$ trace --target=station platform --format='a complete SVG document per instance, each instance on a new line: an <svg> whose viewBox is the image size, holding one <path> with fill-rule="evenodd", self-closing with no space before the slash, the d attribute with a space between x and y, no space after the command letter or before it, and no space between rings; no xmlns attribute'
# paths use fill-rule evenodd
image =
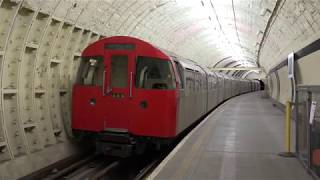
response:
<svg viewBox="0 0 320 180"><path fill-rule="evenodd" d="M147 179L195 179L199 180L203 179L224 180L311 180L313 179L307 172L296 158L284 158L277 155L284 150L284 113L280 111L277 107L273 107L272 102L268 99L261 99L261 92L255 92L235 97L229 100L217 108L186 137L177 146L162 162Z"/></svg>

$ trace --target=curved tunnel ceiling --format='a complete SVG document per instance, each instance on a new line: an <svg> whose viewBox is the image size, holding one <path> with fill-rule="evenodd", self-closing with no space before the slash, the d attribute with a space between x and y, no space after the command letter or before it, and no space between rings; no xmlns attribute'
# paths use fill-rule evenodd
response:
<svg viewBox="0 0 320 180"><path fill-rule="evenodd" d="M155 44L163 48L176 52L180 55L197 61L201 64L206 66L211 65L226 57L231 56L233 60L241 61L242 66L256 66L257 54L262 32L265 28L272 9L276 1L231 0L138 0L134 1L120 0L78 0L70 1L52 0L48 1L38 0L26 0L30 5L55 16L91 29L107 36L118 35L129 35L139 37Z"/></svg>
<svg viewBox="0 0 320 180"><path fill-rule="evenodd" d="M315 40L319 35L319 12L320 2L313 0L308 1L300 0L185 0L69 0L24 0L30 5L55 16L108 36L117 35L130 35L144 39L160 47L177 53L183 56L194 60L205 66L213 65L222 59L231 56L233 60L241 61L243 67L253 67L259 64L266 72L282 60L291 52L305 46Z"/></svg>

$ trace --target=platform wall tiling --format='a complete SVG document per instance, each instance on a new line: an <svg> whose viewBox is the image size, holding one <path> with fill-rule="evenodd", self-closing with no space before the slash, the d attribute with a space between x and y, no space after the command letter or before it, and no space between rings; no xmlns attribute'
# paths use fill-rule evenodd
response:
<svg viewBox="0 0 320 180"><path fill-rule="evenodd" d="M15 178L23 176L58 160L68 156L77 150L70 140L72 138L71 123L71 94L72 86L75 81L76 74L79 64L81 52L86 46L104 36L89 29L82 28L75 23L68 22L63 19L56 18L51 14L31 7L22 1L11 1L5 0L0 2L0 68L1 72L0 127L0 177Z"/></svg>

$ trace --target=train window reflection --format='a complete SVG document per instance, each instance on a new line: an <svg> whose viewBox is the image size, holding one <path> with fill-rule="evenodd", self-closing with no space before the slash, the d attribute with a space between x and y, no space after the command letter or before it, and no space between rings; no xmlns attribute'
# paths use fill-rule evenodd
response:
<svg viewBox="0 0 320 180"><path fill-rule="evenodd" d="M183 68L179 62L175 61L176 66L180 80L180 88L183 89L184 87L184 81Z"/></svg>
<svg viewBox="0 0 320 180"><path fill-rule="evenodd" d="M77 79L77 84L87 85L96 86L102 86L103 78L103 69L104 71L103 62L103 57L82 57L81 62L79 69L79 73Z"/></svg>
<svg viewBox="0 0 320 180"><path fill-rule="evenodd" d="M111 87L122 88L123 88L127 87L128 75L128 56L126 55L113 55L111 59Z"/></svg>
<svg viewBox="0 0 320 180"><path fill-rule="evenodd" d="M150 89L174 89L176 88L175 79L173 73L173 69L171 63L170 65L170 61L162 60L155 58L147 57L143 57L139 56L137 60L136 69L136 86L137 88Z"/></svg>

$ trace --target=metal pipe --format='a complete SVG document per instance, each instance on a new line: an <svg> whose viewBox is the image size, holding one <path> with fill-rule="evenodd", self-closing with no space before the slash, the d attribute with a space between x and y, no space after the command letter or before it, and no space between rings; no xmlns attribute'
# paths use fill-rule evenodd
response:
<svg viewBox="0 0 320 180"><path fill-rule="evenodd" d="M105 96L105 82L106 84L105 79L106 70L104 70L103 73L103 96Z"/></svg>
<svg viewBox="0 0 320 180"><path fill-rule="evenodd" d="M285 123L285 152L283 152L279 153L279 156L290 158L288 157L295 157L294 153L291 152L291 117L292 103L289 101L286 102Z"/></svg>
<svg viewBox="0 0 320 180"><path fill-rule="evenodd" d="M129 94L130 99L132 96L132 88L133 82L132 84L133 78L133 72L130 72L130 81Z"/></svg>

